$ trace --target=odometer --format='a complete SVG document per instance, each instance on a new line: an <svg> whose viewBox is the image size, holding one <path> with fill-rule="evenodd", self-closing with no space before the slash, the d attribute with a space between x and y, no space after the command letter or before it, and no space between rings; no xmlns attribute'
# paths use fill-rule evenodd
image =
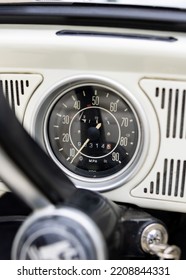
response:
<svg viewBox="0 0 186 280"><path fill-rule="evenodd" d="M46 123L46 139L48 151L61 167L71 172L71 174L77 175L83 178L105 178L117 173L117 172L126 171L134 160L138 152L140 144L140 128L137 114L131 103L123 95L111 88L106 86L94 83L87 83L78 85L61 92L50 107Z"/></svg>

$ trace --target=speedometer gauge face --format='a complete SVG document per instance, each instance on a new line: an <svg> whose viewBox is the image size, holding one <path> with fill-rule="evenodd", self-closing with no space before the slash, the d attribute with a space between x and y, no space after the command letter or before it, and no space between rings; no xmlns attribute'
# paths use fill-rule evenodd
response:
<svg viewBox="0 0 186 280"><path fill-rule="evenodd" d="M90 178L103 178L114 174L122 170L126 170L134 159L138 151L140 139L140 131L138 118L132 106L121 94L110 88L105 86L94 84L85 84L76 86L64 92L54 101L47 119L47 140L50 151L57 160L59 164L74 174Z"/></svg>

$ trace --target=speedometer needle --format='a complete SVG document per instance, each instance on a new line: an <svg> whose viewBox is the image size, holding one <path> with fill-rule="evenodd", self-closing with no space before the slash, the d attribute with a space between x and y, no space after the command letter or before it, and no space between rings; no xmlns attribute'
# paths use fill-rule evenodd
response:
<svg viewBox="0 0 186 280"><path fill-rule="evenodd" d="M98 123L96 127L98 130L101 126L101 123Z"/></svg>
<svg viewBox="0 0 186 280"><path fill-rule="evenodd" d="M89 143L90 139L88 138L87 138L83 145L81 147L77 152L76 154L72 159L70 163L74 163L73 162L75 159L81 152L85 146ZM96 126L97 129L100 129L101 125L101 123L98 123Z"/></svg>

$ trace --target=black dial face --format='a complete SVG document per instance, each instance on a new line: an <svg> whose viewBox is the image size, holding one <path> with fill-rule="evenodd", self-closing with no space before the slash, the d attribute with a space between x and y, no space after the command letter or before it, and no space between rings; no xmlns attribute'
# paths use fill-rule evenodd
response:
<svg viewBox="0 0 186 280"><path fill-rule="evenodd" d="M59 163L75 174L85 177L94 178L101 178L106 177L127 168L133 160L137 153L140 138L139 127L139 123L136 115L131 105L119 94L113 90L104 86L91 84L77 86L65 92L56 102L51 109L47 124L48 136L48 142L52 153Z"/></svg>

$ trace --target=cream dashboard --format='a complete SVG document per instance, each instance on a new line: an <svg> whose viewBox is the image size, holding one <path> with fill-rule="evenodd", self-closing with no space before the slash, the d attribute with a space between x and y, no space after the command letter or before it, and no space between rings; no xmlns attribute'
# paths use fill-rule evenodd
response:
<svg viewBox="0 0 186 280"><path fill-rule="evenodd" d="M1 25L0 30L1 43L0 48L0 78L6 98L20 121L26 129L62 170L66 173L76 186L102 192L108 198L121 203L128 203L146 208L182 212L186 212L186 159L185 155L186 127L186 78L185 62L186 56L186 38L184 33L137 30L121 28L92 27L55 25L18 25ZM9 189L0 181L0 190L2 194Z"/></svg>

